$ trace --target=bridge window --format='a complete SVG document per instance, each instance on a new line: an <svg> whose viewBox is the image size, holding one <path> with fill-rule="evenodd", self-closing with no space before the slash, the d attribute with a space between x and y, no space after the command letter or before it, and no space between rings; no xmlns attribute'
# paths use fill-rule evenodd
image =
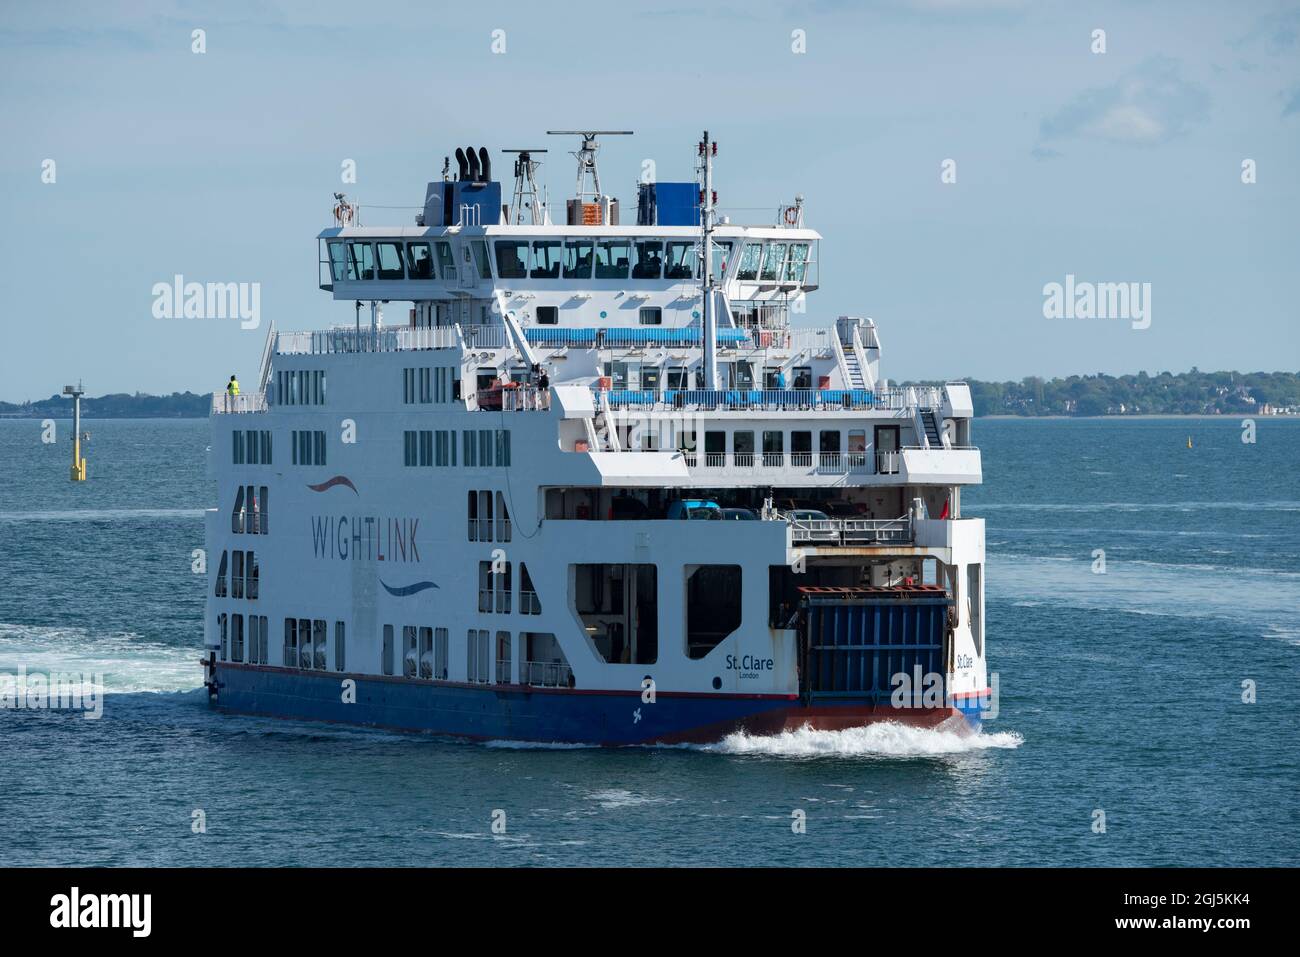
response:
<svg viewBox="0 0 1300 957"><path fill-rule="evenodd" d="M662 311L661 307L641 307L639 313L639 320L641 325L662 325Z"/></svg>
<svg viewBox="0 0 1300 957"><path fill-rule="evenodd" d="M745 281L757 281L762 249L762 243L747 243L743 250L737 273L737 279Z"/></svg>
<svg viewBox="0 0 1300 957"><path fill-rule="evenodd" d="M604 240L597 243L596 248L595 279L627 279L630 254L630 242L624 239L615 240Z"/></svg>
<svg viewBox="0 0 1300 957"><path fill-rule="evenodd" d="M402 245L396 242L381 242L377 244L378 272L379 278L385 280L400 280L405 278L403 266Z"/></svg>
<svg viewBox="0 0 1300 957"><path fill-rule="evenodd" d="M438 262L438 272L444 280L456 278L456 266L451 244L445 241L439 241L434 244Z"/></svg>
<svg viewBox="0 0 1300 957"><path fill-rule="evenodd" d="M328 242L328 247L332 279L336 282L344 281L347 274L346 269L347 256L346 243L339 241Z"/></svg>
<svg viewBox="0 0 1300 957"><path fill-rule="evenodd" d="M594 243L588 240L570 240L565 243L564 252L564 266L563 273L565 279L591 279L592 273Z"/></svg>
<svg viewBox="0 0 1300 957"><path fill-rule="evenodd" d="M536 315L536 320L539 325L554 325L558 324L558 307L554 306L538 306L535 311Z"/></svg>
<svg viewBox="0 0 1300 957"><path fill-rule="evenodd" d="M779 281L781 277L781 272L784 262L787 244L783 243L772 243L768 245L760 278L764 281Z"/></svg>
<svg viewBox="0 0 1300 957"><path fill-rule="evenodd" d="M470 243L476 268L479 279L492 280L491 264L489 259L486 240L475 240Z"/></svg>
<svg viewBox="0 0 1300 957"><path fill-rule="evenodd" d="M694 242L668 242L664 277L670 279L692 279L692 270Z"/></svg>
<svg viewBox="0 0 1300 957"><path fill-rule="evenodd" d="M661 277L663 253L663 243L659 241L637 241L636 246L636 263L632 272L632 279L657 279Z"/></svg>
<svg viewBox="0 0 1300 957"><path fill-rule="evenodd" d="M687 650L689 658L698 660L708 655L714 648L739 627L741 619L742 575L739 565L704 565L687 567Z"/></svg>
<svg viewBox="0 0 1300 957"><path fill-rule="evenodd" d="M532 242L532 259L530 271L530 278L551 279L560 278L562 251L562 243L558 240L544 240Z"/></svg>
<svg viewBox="0 0 1300 957"><path fill-rule="evenodd" d="M497 274L499 278L525 278L528 273L527 267L528 245L527 241L515 241L497 240L495 245L497 268Z"/></svg>
<svg viewBox="0 0 1300 957"><path fill-rule="evenodd" d="M789 247L789 255L785 267L784 281L802 284L805 278L808 257L809 243L792 243Z"/></svg>
<svg viewBox="0 0 1300 957"><path fill-rule="evenodd" d="M349 260L348 279L352 281L375 279L375 273L373 251L371 244L367 242L349 242Z"/></svg>
<svg viewBox="0 0 1300 957"><path fill-rule="evenodd" d="M408 277L413 280L429 280L434 278L433 261L430 247L428 243L413 243L407 243Z"/></svg>
<svg viewBox="0 0 1300 957"><path fill-rule="evenodd" d="M731 252L733 245L730 241L712 243L712 275L719 278L724 275L731 260Z"/></svg>

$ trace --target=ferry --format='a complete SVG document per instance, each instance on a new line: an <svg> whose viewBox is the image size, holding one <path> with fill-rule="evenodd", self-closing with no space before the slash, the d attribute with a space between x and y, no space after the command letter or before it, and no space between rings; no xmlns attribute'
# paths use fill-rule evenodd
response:
<svg viewBox="0 0 1300 957"><path fill-rule="evenodd" d="M548 149L501 151L514 183L504 191L487 148L456 148L407 225L379 225L371 217L401 218L334 194L332 223L318 234L319 288L354 308L344 323L303 331L268 330L257 379L242 394L214 393L208 468L219 498L204 520L208 563L203 672L212 706L221 712L364 725L482 740L614 746L716 741L731 733L773 734L805 727L841 730L883 721L977 729L989 698L984 641L984 521L962 516L961 488L982 481L968 385L894 386L881 375L881 334L872 318L843 315L820 327L802 321L819 282L820 239L800 195L757 223L735 223L718 204L713 175L718 146L707 134L682 157L689 179L635 183L635 209L601 189L597 157L603 138L628 131L553 131L576 139L576 192L554 210L536 175Z"/></svg>

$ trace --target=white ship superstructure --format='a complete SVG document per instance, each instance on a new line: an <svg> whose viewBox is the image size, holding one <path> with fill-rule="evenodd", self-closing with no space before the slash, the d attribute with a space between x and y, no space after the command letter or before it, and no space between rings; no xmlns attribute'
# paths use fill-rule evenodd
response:
<svg viewBox="0 0 1300 957"><path fill-rule="evenodd" d="M711 178L714 146L700 143L696 182L640 184L631 225L595 176L596 134L582 133L577 193L555 224L534 180L540 151L509 150L517 182L505 197L486 150L457 150L457 170L430 184L415 226L361 225L366 211L337 196L334 226L320 233L321 288L355 307L349 323L328 329L270 333L255 387L236 397L214 395L211 465L220 500L207 517L209 685L218 707L231 711L359 723L483 738L612 744L711 739L741 727L757 734L806 725L836 729L878 720L975 722L986 683L983 626L983 521L961 516L961 488L982 478L967 385L893 387L881 376L879 331L872 319L842 316L822 328L796 324L818 284L820 234L806 226L802 200L778 207L769 225L739 225L716 216Z"/></svg>

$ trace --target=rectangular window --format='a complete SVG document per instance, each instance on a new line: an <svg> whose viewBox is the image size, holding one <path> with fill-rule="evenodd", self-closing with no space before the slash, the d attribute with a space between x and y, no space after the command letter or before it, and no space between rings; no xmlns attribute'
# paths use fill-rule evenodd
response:
<svg viewBox="0 0 1300 957"><path fill-rule="evenodd" d="M325 620L313 620L313 668L317 670L327 670L327 633Z"/></svg>
<svg viewBox="0 0 1300 957"><path fill-rule="evenodd" d="M477 267L479 279L492 280L491 266L488 255L486 242L482 240L475 240L470 243L473 253L474 261Z"/></svg>
<svg viewBox="0 0 1300 957"><path fill-rule="evenodd" d="M808 259L809 243L792 243L789 247L789 254L785 266L783 281L800 284L804 283Z"/></svg>
<svg viewBox="0 0 1300 957"><path fill-rule="evenodd" d="M448 432L444 430L437 430L435 433L435 466L444 467L449 464L448 437Z"/></svg>
<svg viewBox="0 0 1300 957"><path fill-rule="evenodd" d="M285 667L295 667L297 662L297 635L296 620L292 618L285 618L284 623L284 641L282 662Z"/></svg>
<svg viewBox="0 0 1300 957"><path fill-rule="evenodd" d="M664 273L664 278L671 279L692 279L694 258L694 242L676 241L667 243L667 254Z"/></svg>
<svg viewBox="0 0 1300 957"><path fill-rule="evenodd" d="M488 561L479 561L478 611L482 613L491 613L493 609L493 596L494 576L492 570L492 563Z"/></svg>
<svg viewBox="0 0 1300 957"><path fill-rule="evenodd" d="M382 667L382 673L385 675L393 675L394 671L393 652L394 654L394 631L393 626L385 624L383 628Z"/></svg>
<svg viewBox="0 0 1300 957"><path fill-rule="evenodd" d="M224 661L228 660L228 615L225 613L220 613L217 618L220 640L220 660Z"/></svg>
<svg viewBox="0 0 1300 957"><path fill-rule="evenodd" d="M408 278L415 280L430 280L434 278L433 263L429 244L421 242L409 242L407 246L407 264Z"/></svg>
<svg viewBox="0 0 1300 957"><path fill-rule="evenodd" d="M484 629L469 629L467 636L467 681L475 683L489 683L490 679L489 668L489 632Z"/></svg>
<svg viewBox="0 0 1300 957"><path fill-rule="evenodd" d="M538 306L535 311L536 315L536 320L539 325L558 325L558 307L554 306Z"/></svg>
<svg viewBox="0 0 1300 957"><path fill-rule="evenodd" d="M737 273L737 279L744 281L757 281L762 249L762 243L747 243L743 249Z"/></svg>
<svg viewBox="0 0 1300 957"><path fill-rule="evenodd" d="M473 467L477 465L475 433L470 430L466 430L462 433L463 437L463 459L465 467Z"/></svg>
<svg viewBox="0 0 1300 957"><path fill-rule="evenodd" d="M244 562L245 552L236 550L231 553L231 598L244 598Z"/></svg>
<svg viewBox="0 0 1300 957"><path fill-rule="evenodd" d="M405 276L403 265L403 252L401 243L393 242L377 242L378 277L382 280L403 280Z"/></svg>
<svg viewBox="0 0 1300 957"><path fill-rule="evenodd" d="M512 661L511 642L511 634L506 631L498 631L496 637L495 672L494 681L499 684L511 684L511 665Z"/></svg>
<svg viewBox="0 0 1300 957"><path fill-rule="evenodd" d="M636 262L632 272L632 279L661 279L663 252L663 241L638 241L636 245Z"/></svg>
<svg viewBox="0 0 1300 957"><path fill-rule="evenodd" d="M231 614L231 660L235 662L242 662L244 658L244 619L242 614Z"/></svg>
<svg viewBox="0 0 1300 957"><path fill-rule="evenodd" d="M433 434L431 430L421 430L419 433L419 465L423 467L432 466L433 462L432 448L433 444Z"/></svg>
<svg viewBox="0 0 1300 957"><path fill-rule="evenodd" d="M246 597L251 600L257 599L259 591L259 568L254 551L247 551L246 556L245 568L246 572Z"/></svg>
<svg viewBox="0 0 1300 957"><path fill-rule="evenodd" d="M510 430L497 430L496 435L496 465L500 467L509 467L511 463Z"/></svg>
<svg viewBox="0 0 1300 957"><path fill-rule="evenodd" d="M403 677L416 678L418 671L417 626L403 626L402 633L403 663Z"/></svg>
<svg viewBox="0 0 1300 957"><path fill-rule="evenodd" d="M630 259L630 241L623 239L599 241L596 245L595 279L627 279Z"/></svg>
<svg viewBox="0 0 1300 957"><path fill-rule="evenodd" d="M314 437L314 454L313 465L322 466L326 465L326 454L325 435L324 431L317 431L313 433Z"/></svg>
<svg viewBox="0 0 1300 957"><path fill-rule="evenodd" d="M415 400L415 370L411 368L405 368L403 371L403 404L412 404Z"/></svg>
<svg viewBox="0 0 1300 957"><path fill-rule="evenodd" d="M593 263L593 243L589 240L570 240L565 243L563 276L567 279L591 279Z"/></svg>
<svg viewBox="0 0 1300 957"><path fill-rule="evenodd" d="M298 619L298 636L299 668L308 669L312 668L311 627L311 619Z"/></svg>
<svg viewBox="0 0 1300 957"><path fill-rule="evenodd" d="M404 465L408 467L414 467L417 463L417 433L413 430L407 430L403 432L404 446Z"/></svg>
<svg viewBox="0 0 1300 957"><path fill-rule="evenodd" d="M662 311L661 307L641 307L639 311L639 321L641 325L652 325L657 326L662 324Z"/></svg>
<svg viewBox="0 0 1300 957"><path fill-rule="evenodd" d="M367 242L349 242L349 259L348 280L357 281L371 280L375 278L373 252L371 244Z"/></svg>
<svg viewBox="0 0 1300 957"><path fill-rule="evenodd" d="M341 672L345 670L346 659L345 644L346 631L345 626L345 622L340 620L335 622L335 635L334 639L335 643L334 651L335 663L335 670Z"/></svg>
<svg viewBox="0 0 1300 957"><path fill-rule="evenodd" d="M775 282L781 279L787 244L774 242L768 245L760 277L762 281Z"/></svg>
<svg viewBox="0 0 1300 957"><path fill-rule="evenodd" d="M495 249L498 277L503 279L512 278L524 278L528 275L527 260L529 243L525 241L518 241L496 240Z"/></svg>
<svg viewBox="0 0 1300 957"><path fill-rule="evenodd" d="M433 628L421 626L419 630L419 669L418 674L421 679L432 679L434 666L433 657Z"/></svg>
<svg viewBox="0 0 1300 957"><path fill-rule="evenodd" d="M439 241L434 244L437 257L437 271L444 281L456 278L457 272L453 253L450 243L445 241Z"/></svg>
<svg viewBox="0 0 1300 957"><path fill-rule="evenodd" d="M243 432L235 429L232 433L232 463L238 465L244 464L244 455Z"/></svg>
<svg viewBox="0 0 1300 957"><path fill-rule="evenodd" d="M431 371L428 367L419 369L419 400L421 404L429 404L432 402L431 375Z"/></svg>
<svg viewBox="0 0 1300 957"><path fill-rule="evenodd" d="M254 430L247 430L245 434L245 455L246 463L252 465L259 464L259 445L257 441L257 432Z"/></svg>
<svg viewBox="0 0 1300 957"><path fill-rule="evenodd" d="M532 242L532 259L530 271L530 278L539 279L554 279L560 276L562 253L562 243L558 240L543 240Z"/></svg>
<svg viewBox="0 0 1300 957"><path fill-rule="evenodd" d="M268 465L273 464L272 451L273 453L272 432L268 430L262 430L260 433L261 451L261 462Z"/></svg>
<svg viewBox="0 0 1300 957"><path fill-rule="evenodd" d="M437 680L448 680L448 628L437 628L435 632L434 661L434 668L433 677Z"/></svg>
<svg viewBox="0 0 1300 957"><path fill-rule="evenodd" d="M479 464L484 467L491 467L493 462L492 452L493 452L493 430L479 430Z"/></svg>
<svg viewBox="0 0 1300 957"><path fill-rule="evenodd" d="M330 261L332 280L336 282L344 281L346 276L346 248L345 243L337 241L327 243Z"/></svg>

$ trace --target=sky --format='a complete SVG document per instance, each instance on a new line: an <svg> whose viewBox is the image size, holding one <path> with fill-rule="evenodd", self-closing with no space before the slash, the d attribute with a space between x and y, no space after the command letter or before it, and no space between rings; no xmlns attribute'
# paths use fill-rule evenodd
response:
<svg viewBox="0 0 1300 957"><path fill-rule="evenodd" d="M550 147L539 175L555 200L570 194L575 176L569 141L545 136L546 129L631 129L635 136L606 139L599 158L603 186L630 207L645 159L663 180L691 179L695 145L705 128L720 143L715 177L721 210L735 221L772 223L778 205L804 195L808 225L821 232L820 283L798 325L829 325L837 315L872 316L880 329L883 373L893 380L1206 370L1300 370L1300 2L913 0L711 3L293 3L20 3L4 0L0 12L0 179L9 226L0 237L0 401L46 398L78 378L90 394L218 390L232 372L254 380L268 324L302 330L351 321L352 309L317 288L317 232L330 225L335 190L371 208L364 223L405 225L456 146L487 145L501 175L510 170L500 148ZM181 273L187 281L260 283L260 329L227 319L157 319L153 287ZM1045 287L1067 278L1150 289L1148 325L1122 318L1047 318ZM355 163L356 183L341 182L346 162Z"/></svg>

